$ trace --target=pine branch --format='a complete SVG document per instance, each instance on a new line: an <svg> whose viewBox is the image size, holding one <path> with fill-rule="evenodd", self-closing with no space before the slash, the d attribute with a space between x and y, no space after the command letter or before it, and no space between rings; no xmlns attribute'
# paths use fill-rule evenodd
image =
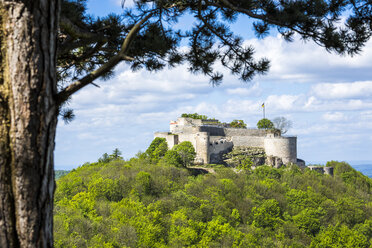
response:
<svg viewBox="0 0 372 248"><path fill-rule="evenodd" d="M121 48L117 55L113 56L109 61L100 67L96 70L88 74L82 78L76 81L65 88L57 94L57 100L59 104L60 104L67 100L68 98L79 90L91 83L96 79L108 72L113 68L120 62L124 60L133 61L134 59L128 56L127 53L131 43L135 37L142 27L142 25L150 19L154 14L154 12L151 12L133 26L133 27L127 35L124 40Z"/></svg>
<svg viewBox="0 0 372 248"><path fill-rule="evenodd" d="M85 46L95 43L98 43L103 44L107 42L107 38L105 38L105 36L101 34L97 35L95 35L88 38L82 39L81 39L78 41L72 42L72 41L61 44L58 48L58 51L57 51L59 55L66 53L74 49Z"/></svg>
<svg viewBox="0 0 372 248"><path fill-rule="evenodd" d="M97 35L82 29L76 25L67 18L63 16L61 16L60 21L60 27L65 31L71 36L77 38L92 38L96 36Z"/></svg>

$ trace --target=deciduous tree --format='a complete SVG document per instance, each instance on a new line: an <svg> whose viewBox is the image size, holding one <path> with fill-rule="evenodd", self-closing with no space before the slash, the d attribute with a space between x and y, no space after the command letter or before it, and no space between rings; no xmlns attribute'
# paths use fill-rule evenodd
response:
<svg viewBox="0 0 372 248"><path fill-rule="evenodd" d="M275 118L274 118L272 122L273 122L275 128L279 130L280 130L281 134L284 134L288 132L288 131L292 126L292 121L289 120L284 117L277 117Z"/></svg>
<svg viewBox="0 0 372 248"><path fill-rule="evenodd" d="M260 129L272 129L274 128L274 124L268 119L266 118L262 118L264 119L259 120L257 124L257 128Z"/></svg>
<svg viewBox="0 0 372 248"><path fill-rule="evenodd" d="M179 155L181 157L183 166L188 166L192 164L195 158L196 154L195 149L191 142L189 141L184 141L179 144L174 146L173 148Z"/></svg>

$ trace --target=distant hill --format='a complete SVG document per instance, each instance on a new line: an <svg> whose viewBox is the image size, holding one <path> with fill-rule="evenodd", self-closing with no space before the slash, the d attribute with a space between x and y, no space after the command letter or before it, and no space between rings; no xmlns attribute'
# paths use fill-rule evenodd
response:
<svg viewBox="0 0 372 248"><path fill-rule="evenodd" d="M62 177L63 176L67 175L70 171L68 170L55 170L55 180L56 180Z"/></svg>
<svg viewBox="0 0 372 248"><path fill-rule="evenodd" d="M361 172L365 175L371 178L372 178L372 164L360 164L356 165L352 165L352 167Z"/></svg>
<svg viewBox="0 0 372 248"><path fill-rule="evenodd" d="M262 165L254 170L247 168L239 171L221 166L213 167L215 173L200 174L189 168L178 168L163 162L155 162L143 154L138 154L136 158L124 161L119 158L84 165L72 171L57 181L57 189L55 195L55 212L54 223L55 247L254 247L372 247L372 180L345 163L332 161L326 164L334 167L334 176L324 175L308 169L302 170L296 166L277 169Z"/></svg>

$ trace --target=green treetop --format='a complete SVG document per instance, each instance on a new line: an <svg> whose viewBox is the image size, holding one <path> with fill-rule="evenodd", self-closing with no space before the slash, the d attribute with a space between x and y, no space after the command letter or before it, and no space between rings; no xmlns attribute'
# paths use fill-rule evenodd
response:
<svg viewBox="0 0 372 248"><path fill-rule="evenodd" d="M146 153L151 160L156 163L165 155L168 149L167 143L165 138L162 138L156 137L152 142L146 151Z"/></svg>
<svg viewBox="0 0 372 248"><path fill-rule="evenodd" d="M188 166L192 164L195 158L196 153L194 148L191 142L187 141L184 141L179 144L174 146L173 149L173 150L177 151L177 152L180 156L181 157L183 166Z"/></svg>
<svg viewBox="0 0 372 248"><path fill-rule="evenodd" d="M206 120L210 119L205 115L200 115L197 113L190 114L184 113L180 116L182 117L187 118L197 119Z"/></svg>
<svg viewBox="0 0 372 248"><path fill-rule="evenodd" d="M257 124L257 128L260 129L272 129L274 128L274 124L269 119L265 118L264 118L260 120L259 120Z"/></svg>
<svg viewBox="0 0 372 248"><path fill-rule="evenodd" d="M234 120L230 123L230 127L237 128L246 128L247 126L244 122L243 120Z"/></svg>

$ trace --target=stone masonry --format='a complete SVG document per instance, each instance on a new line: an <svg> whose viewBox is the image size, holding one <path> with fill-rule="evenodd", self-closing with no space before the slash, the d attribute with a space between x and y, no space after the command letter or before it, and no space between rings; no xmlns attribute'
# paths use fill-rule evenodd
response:
<svg viewBox="0 0 372 248"><path fill-rule="evenodd" d="M158 137L165 138L170 149L175 145L185 141L190 141L193 145L196 151L196 156L195 163L200 164L218 163L222 155L232 151L232 147L249 147L262 148L268 158L274 161L280 161L284 164L293 163L299 163L304 166L306 162L297 159L297 137L282 137L279 131L256 129L232 128L220 123L216 120L205 120L186 118L178 118L177 121L171 121L170 126L170 132L156 132L153 136Z"/></svg>

